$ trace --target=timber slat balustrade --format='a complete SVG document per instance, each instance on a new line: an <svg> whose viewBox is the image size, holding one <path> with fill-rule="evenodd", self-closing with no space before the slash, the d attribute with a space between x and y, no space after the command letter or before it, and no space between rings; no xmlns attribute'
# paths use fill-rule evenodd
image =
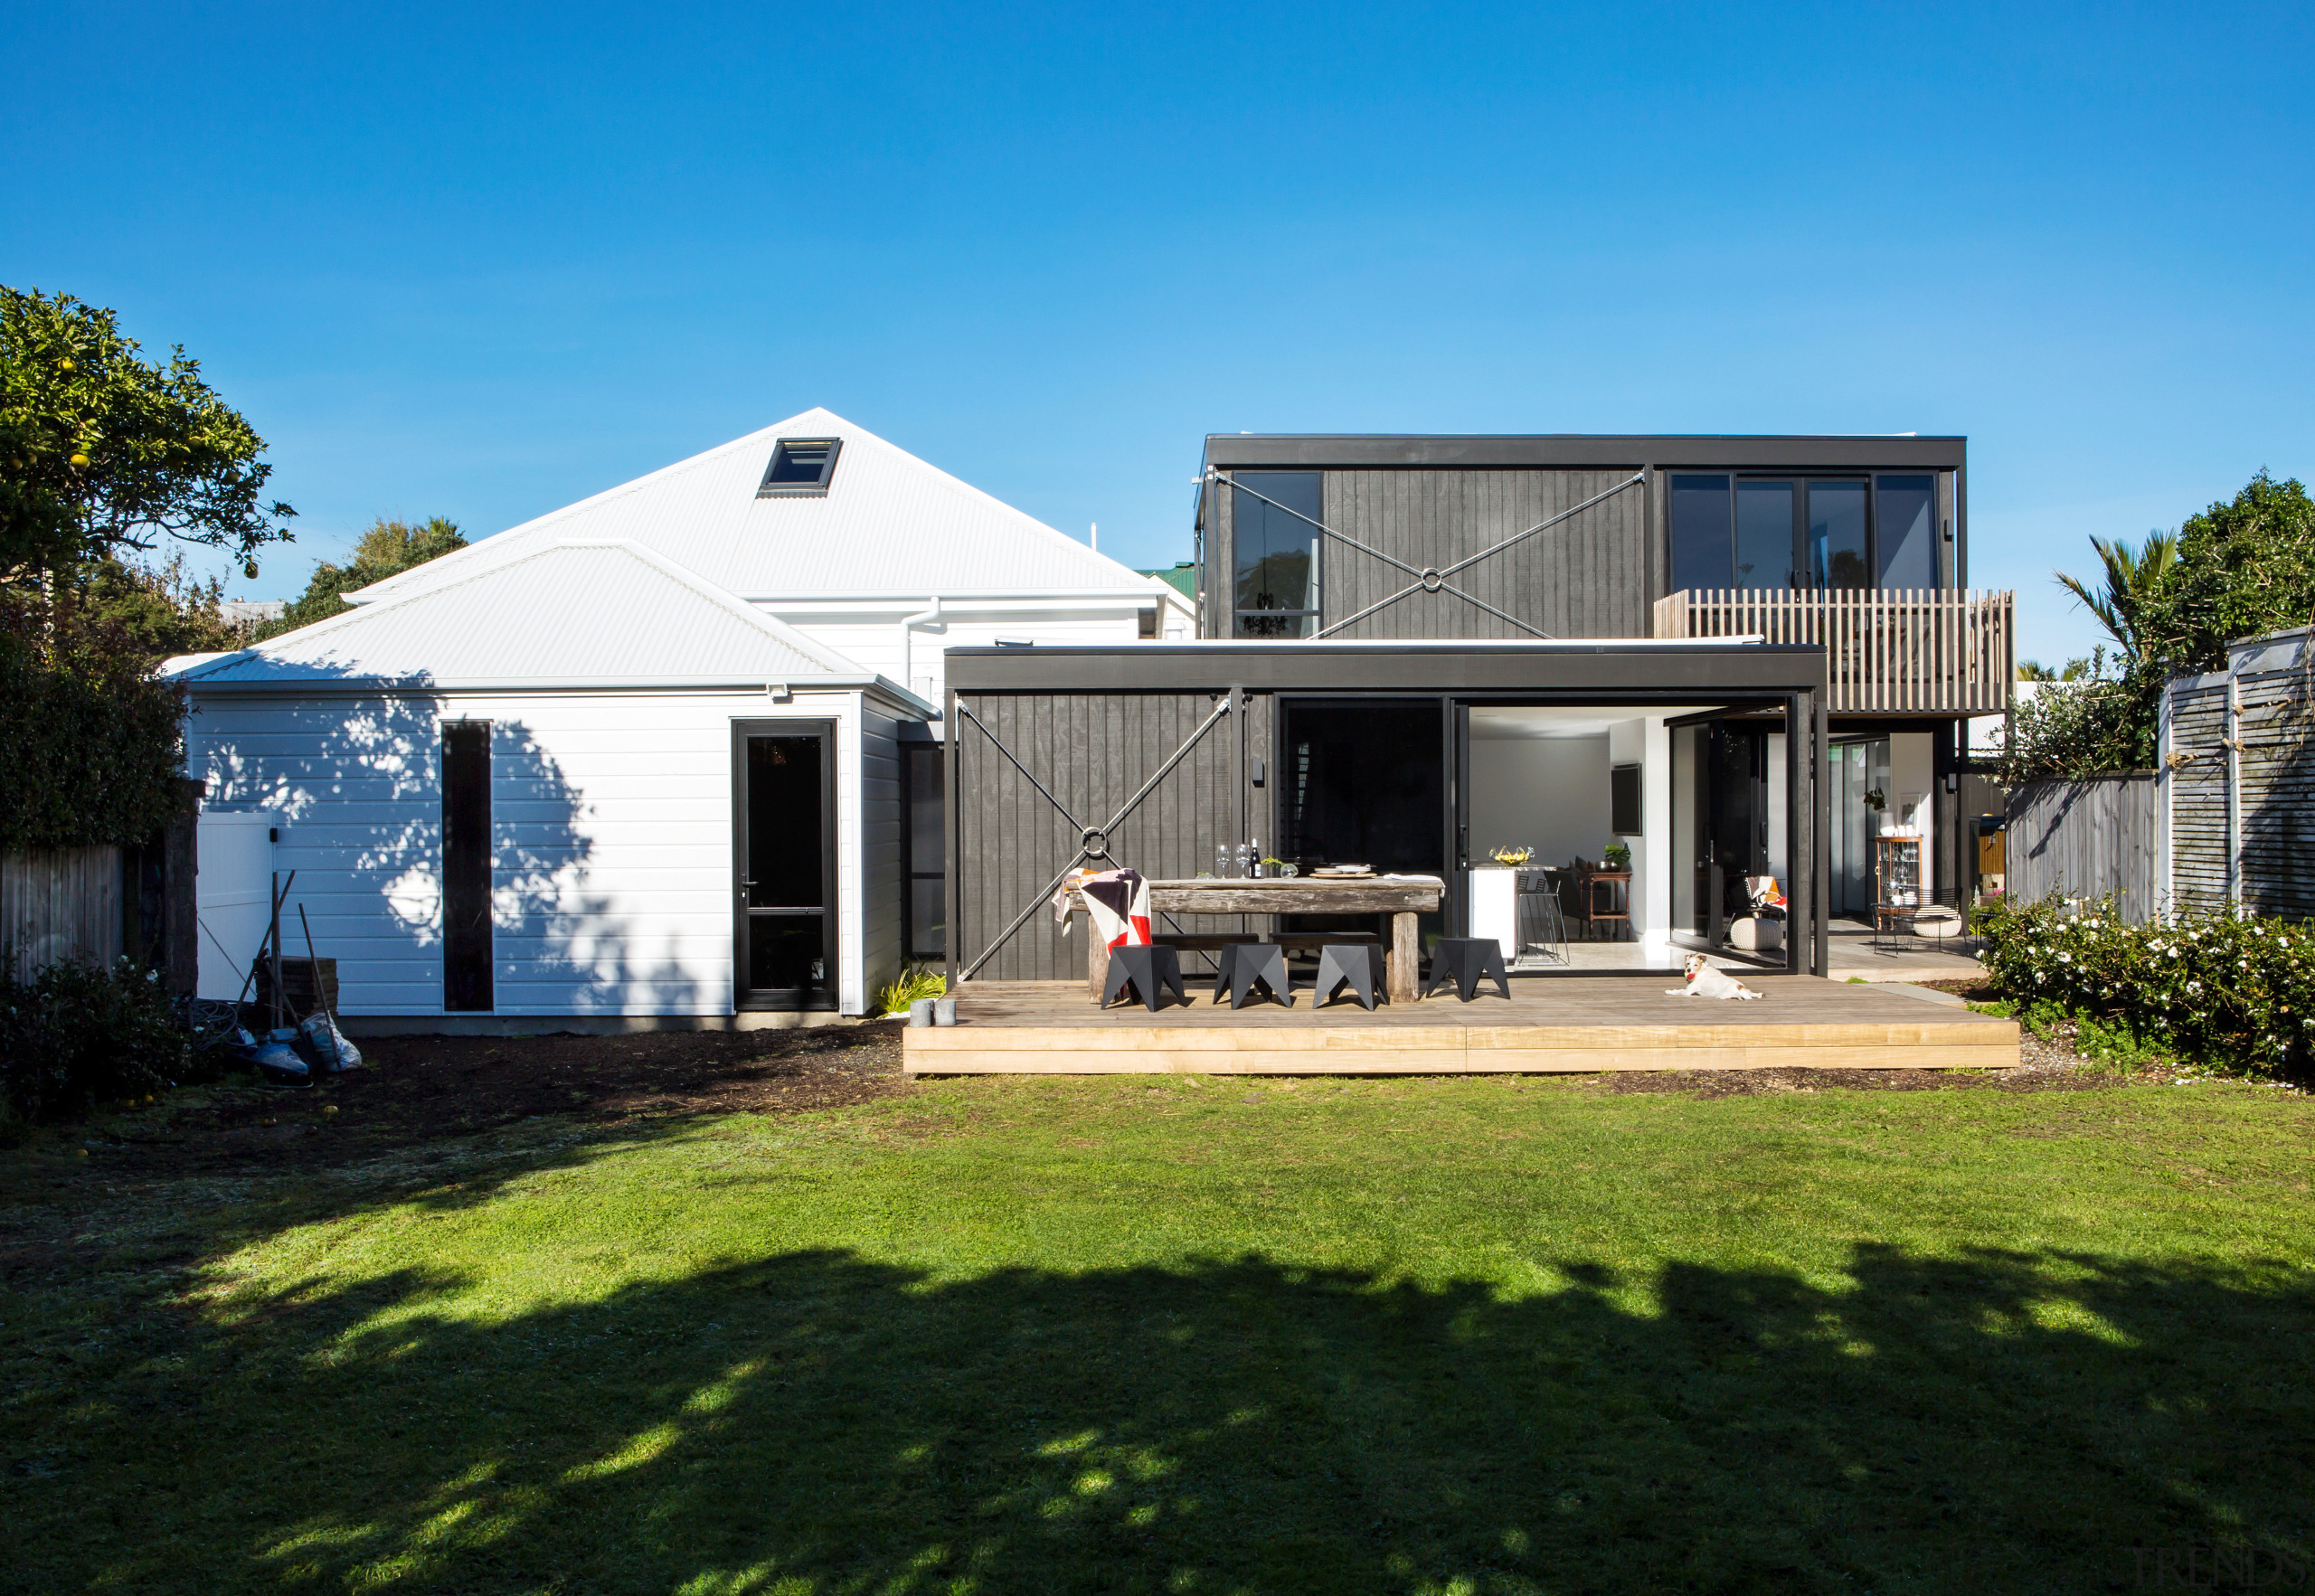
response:
<svg viewBox="0 0 2315 1596"><path fill-rule="evenodd" d="M1937 590L1687 590L1671 593L1654 605L1654 635L1660 639L1759 636L1771 644L1824 647L1828 650L1831 713L1997 713L2005 712L2014 664L2013 595L2006 591Z"/></svg>

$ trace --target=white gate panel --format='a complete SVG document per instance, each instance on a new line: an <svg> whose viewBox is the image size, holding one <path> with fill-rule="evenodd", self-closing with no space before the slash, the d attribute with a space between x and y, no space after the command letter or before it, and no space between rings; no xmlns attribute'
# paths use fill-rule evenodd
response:
<svg viewBox="0 0 2315 1596"><path fill-rule="evenodd" d="M196 905L201 926L197 996L231 1001L241 994L250 968L266 938L269 921L273 856L272 828L281 818L272 810L203 810L199 818Z"/></svg>

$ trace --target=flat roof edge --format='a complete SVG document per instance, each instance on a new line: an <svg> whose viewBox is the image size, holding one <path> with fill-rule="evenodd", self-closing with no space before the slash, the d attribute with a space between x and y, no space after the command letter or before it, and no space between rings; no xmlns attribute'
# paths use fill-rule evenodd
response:
<svg viewBox="0 0 2315 1596"><path fill-rule="evenodd" d="M1357 695L1368 693L1582 694L1603 702L1722 700L1826 693L1828 658L1820 646L1668 640L1664 642L1583 642L1533 644L1337 643L1302 644L1152 643L1044 647L959 647L944 652L951 692L1114 694L1218 692L1232 685L1255 692Z"/></svg>
<svg viewBox="0 0 2315 1596"><path fill-rule="evenodd" d="M1290 466L1345 468L1432 466L1481 468L1516 467L1658 467L1668 468L1961 468L1966 464L1967 435L1922 434L1213 434L1205 435L1204 457L1208 467Z"/></svg>
<svg viewBox="0 0 2315 1596"><path fill-rule="evenodd" d="M1969 435L1910 432L1881 433L1781 434L1740 433L1649 434L1539 433L1521 434L1282 433L1219 432L1205 435L1209 443L1235 441L1417 442L1489 443L1494 442L1734 442L1754 441L1795 442L1881 441L1963 442Z"/></svg>
<svg viewBox="0 0 2315 1596"><path fill-rule="evenodd" d="M1822 654L1822 645L1769 643L1762 634L1743 636L1669 639L1625 638L1507 640L1375 639L1320 639L1289 641L1264 639L1143 640L1130 643L1030 645L956 645L941 651L950 658L1074 656L1166 656L1205 655L1254 657L1321 656L1337 653L1456 655L1583 654Z"/></svg>

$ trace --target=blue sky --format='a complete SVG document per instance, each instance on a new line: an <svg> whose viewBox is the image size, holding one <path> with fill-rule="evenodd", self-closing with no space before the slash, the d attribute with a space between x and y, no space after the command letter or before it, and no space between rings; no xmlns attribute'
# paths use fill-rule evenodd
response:
<svg viewBox="0 0 2315 1596"><path fill-rule="evenodd" d="M2029 653L2083 652L2094 631L2048 582L2052 566L2086 567L2088 534L2138 536L2232 492L2256 469L2311 473L2310 18L2306 7L244 7L12 6L0 23L12 92L0 102L0 279L108 303L150 348L183 342L265 435L301 540L236 591L285 597L374 516L444 515L487 534L820 402L1051 523L1141 564L1187 557L1190 486L1205 431L1936 431L1970 437L1973 582L2020 590Z"/></svg>

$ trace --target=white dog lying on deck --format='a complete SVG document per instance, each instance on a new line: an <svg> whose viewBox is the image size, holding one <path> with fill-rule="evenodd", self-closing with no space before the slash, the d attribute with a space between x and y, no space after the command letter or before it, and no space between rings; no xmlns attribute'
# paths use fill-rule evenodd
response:
<svg viewBox="0 0 2315 1596"><path fill-rule="evenodd" d="M1710 965L1703 954L1691 952L1686 959L1687 985L1680 988L1668 989L1667 996L1742 1000L1756 1000L1762 996L1722 970Z"/></svg>

